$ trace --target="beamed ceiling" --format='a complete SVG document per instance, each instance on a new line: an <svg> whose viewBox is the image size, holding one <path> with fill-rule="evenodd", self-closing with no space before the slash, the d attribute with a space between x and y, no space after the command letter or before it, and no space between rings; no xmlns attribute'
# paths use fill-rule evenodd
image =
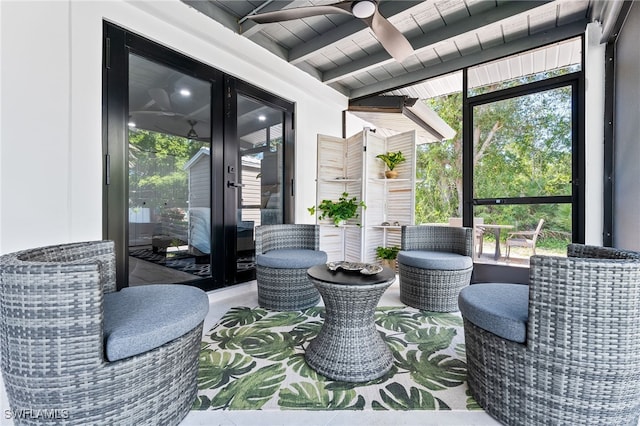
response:
<svg viewBox="0 0 640 426"><path fill-rule="evenodd" d="M544 45L557 43L555 62L563 62L563 55L575 55L575 48L569 48L570 43L558 43L584 33L587 23L594 21L601 21L603 30L602 43L608 40L626 2L613 0L564 0L542 1L456 0L401 1L393 0L379 1L379 12L407 38L415 52L400 63L392 58L379 42L364 21L347 14L334 14L263 24L254 23L248 16L254 14L304 6L329 5L334 1L305 1L181 0L187 4L228 28L268 50L281 59L292 64L352 99L388 92L471 66L540 47Z"/></svg>

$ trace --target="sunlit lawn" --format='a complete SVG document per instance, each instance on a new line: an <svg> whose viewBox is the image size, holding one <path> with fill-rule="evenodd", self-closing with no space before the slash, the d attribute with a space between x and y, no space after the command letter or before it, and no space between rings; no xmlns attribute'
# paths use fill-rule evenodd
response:
<svg viewBox="0 0 640 426"><path fill-rule="evenodd" d="M483 246L483 252L481 257L476 259L476 261L484 263L502 263L518 265L529 265L529 257L533 254L531 248L517 247L511 247L509 258L506 257L506 247L504 242L501 242L501 256L498 260L494 260L495 242L491 240L485 239ZM561 256L566 256L566 246L563 248L556 244L552 247L546 247L542 244L536 246L536 255Z"/></svg>

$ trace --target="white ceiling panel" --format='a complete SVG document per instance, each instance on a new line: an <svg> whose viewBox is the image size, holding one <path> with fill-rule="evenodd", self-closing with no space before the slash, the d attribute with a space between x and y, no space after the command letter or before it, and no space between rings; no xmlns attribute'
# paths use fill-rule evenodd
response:
<svg viewBox="0 0 640 426"><path fill-rule="evenodd" d="M395 63L365 22L347 14L320 15L270 23L258 24L249 19L240 23L251 11L270 12L298 7L333 4L335 0L288 1L276 0L182 0L187 6L192 7L235 32L240 32L275 55L274 60L289 61L349 97L359 97L389 91L399 84L405 85L446 74L461 68L511 55L520 51L539 47L544 43L552 44L571 37L583 34L587 24L594 19L607 20L602 26L610 28L624 6L609 8L604 0L541 0L537 1L477 0L380 0L377 5L382 13L418 51L401 63ZM556 49L492 65L489 70L476 71L478 81L501 79L509 76L522 75L572 63L580 58L580 47L559 44Z"/></svg>

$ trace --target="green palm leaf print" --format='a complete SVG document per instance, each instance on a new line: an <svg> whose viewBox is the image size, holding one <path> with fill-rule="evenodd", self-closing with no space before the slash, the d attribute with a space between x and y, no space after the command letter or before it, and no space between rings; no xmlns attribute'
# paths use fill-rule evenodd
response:
<svg viewBox="0 0 640 426"><path fill-rule="evenodd" d="M226 327L232 327L246 325L253 323L259 320L264 317L267 313L267 311L263 309L253 309L245 307L236 307L238 308L233 308L225 314L220 323Z"/></svg>
<svg viewBox="0 0 640 426"><path fill-rule="evenodd" d="M411 312L399 310L394 310L392 311L382 311L377 313L375 320L378 325L388 330L404 332L417 329L421 326L420 320L416 319Z"/></svg>
<svg viewBox="0 0 640 426"><path fill-rule="evenodd" d="M200 363L197 381L199 391L192 408L196 410L454 410L476 410L481 409L468 393L463 325L460 313L434 313L407 307L393 307L377 308L374 318L376 328L393 355L394 363L389 371L377 379L360 383L333 380L323 376L310 367L305 360L305 350L321 330L325 320L325 309L321 305L300 311L281 312L258 308L236 307L227 312L213 330L204 335L199 359Z"/></svg>
<svg viewBox="0 0 640 426"><path fill-rule="evenodd" d="M401 359L400 362L401 367L409 371L411 376L415 382L431 390L441 390L461 385L466 379L466 364L460 360L443 354L435 355L431 356L427 353L421 352L414 350L408 351L406 359Z"/></svg>
<svg viewBox="0 0 640 426"><path fill-rule="evenodd" d="M254 410L262 408L263 405L276 394L281 384L285 378L285 368L279 364L273 364L246 375L231 383L223 389L212 399L210 404L211 408L242 409L250 409Z"/></svg>
<svg viewBox="0 0 640 426"><path fill-rule="evenodd" d="M380 390L380 395L383 402L373 401L373 408L380 410L390 409L397 410L422 410L449 409L449 407L426 390L411 387L408 393L405 387L397 383L390 383L385 390Z"/></svg>
<svg viewBox="0 0 640 426"><path fill-rule="evenodd" d="M281 391L279 397L279 404L284 408L298 409L303 408L308 410L321 409L362 409L364 406L364 399L353 390L328 391L323 382L314 383L303 382L291 384L289 388L286 388Z"/></svg>
<svg viewBox="0 0 640 426"><path fill-rule="evenodd" d="M230 378L240 376L252 370L257 365L252 357L243 355L238 353L234 353L210 350L202 350L199 358L200 366L198 373L198 388L203 389L218 388L228 383Z"/></svg>

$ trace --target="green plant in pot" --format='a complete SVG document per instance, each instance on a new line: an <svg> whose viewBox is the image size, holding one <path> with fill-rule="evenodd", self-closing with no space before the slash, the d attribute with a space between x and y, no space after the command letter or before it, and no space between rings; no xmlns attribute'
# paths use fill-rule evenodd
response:
<svg viewBox="0 0 640 426"><path fill-rule="evenodd" d="M316 212L316 208L320 212L318 218L318 219L322 220L326 218L332 219L335 225L338 226L342 224L347 220L358 217L357 209L360 207L366 209L366 204L362 201L358 202L356 196L349 198L348 192L343 192L338 201L334 201L325 199L317 206L313 206L307 209L313 216Z"/></svg>
<svg viewBox="0 0 640 426"><path fill-rule="evenodd" d="M378 246L376 249L376 254L379 259L381 259L381 264L392 269L396 270L396 261L397 255L400 250L398 246L387 247Z"/></svg>
<svg viewBox="0 0 640 426"><path fill-rule="evenodd" d="M385 171L385 176L388 178L397 178L398 172L394 170L396 166L406 160L401 151L396 152L388 152L385 154L380 154L375 157L382 160L385 164L389 170Z"/></svg>

